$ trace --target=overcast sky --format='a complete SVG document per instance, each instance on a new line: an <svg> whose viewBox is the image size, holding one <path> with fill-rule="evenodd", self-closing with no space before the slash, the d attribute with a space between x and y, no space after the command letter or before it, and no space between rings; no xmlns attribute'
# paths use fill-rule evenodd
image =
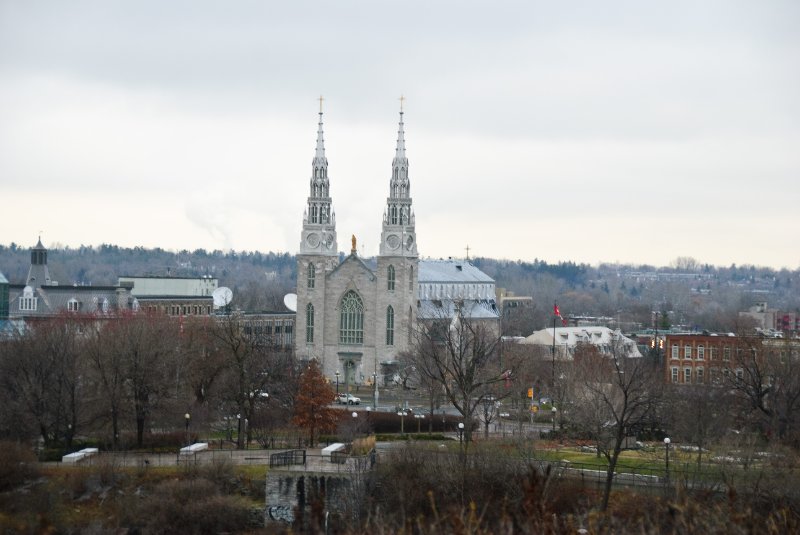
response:
<svg viewBox="0 0 800 535"><path fill-rule="evenodd" d="M395 145L400 94L405 95L406 138L420 254L431 258L473 255L526 260L668 264L681 255L706 263L800 268L800 2L792 1L551 2L391 1L24 1L0 0L0 242L34 246L40 231L44 245L111 244L193 250L197 248L297 252L314 151L319 94L324 96L326 150L340 250L350 251L349 235L356 234L362 254L376 255Z"/></svg>

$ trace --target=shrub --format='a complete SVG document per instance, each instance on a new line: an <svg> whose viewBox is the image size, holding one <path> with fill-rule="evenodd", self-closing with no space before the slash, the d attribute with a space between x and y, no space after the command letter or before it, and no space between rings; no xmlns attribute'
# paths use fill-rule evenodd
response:
<svg viewBox="0 0 800 535"><path fill-rule="evenodd" d="M144 522L144 528L147 533L174 533L197 534L241 531L248 527L250 520L249 506L241 499L220 495L216 486L208 480L199 478L190 480L164 482L157 486L152 496L147 498L139 516Z"/></svg>
<svg viewBox="0 0 800 535"><path fill-rule="evenodd" d="M8 490L16 487L22 484L26 480L36 476L38 472L35 455L29 448L19 443L7 441L2 441L0 444L0 491Z"/></svg>

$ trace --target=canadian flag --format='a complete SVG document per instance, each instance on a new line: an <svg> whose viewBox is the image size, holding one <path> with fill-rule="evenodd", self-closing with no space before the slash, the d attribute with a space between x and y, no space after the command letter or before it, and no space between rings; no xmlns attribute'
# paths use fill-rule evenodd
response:
<svg viewBox="0 0 800 535"><path fill-rule="evenodd" d="M554 315L558 317L561 321L563 326L567 327L567 320L563 318L556 303L554 303Z"/></svg>

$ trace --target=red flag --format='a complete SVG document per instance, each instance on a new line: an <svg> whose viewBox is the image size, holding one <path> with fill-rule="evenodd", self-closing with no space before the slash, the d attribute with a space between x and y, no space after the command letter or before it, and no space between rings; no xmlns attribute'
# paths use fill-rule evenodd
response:
<svg viewBox="0 0 800 535"><path fill-rule="evenodd" d="M561 321L563 326L567 327L567 320L563 318L559 310L558 306L554 302L554 315L558 317Z"/></svg>

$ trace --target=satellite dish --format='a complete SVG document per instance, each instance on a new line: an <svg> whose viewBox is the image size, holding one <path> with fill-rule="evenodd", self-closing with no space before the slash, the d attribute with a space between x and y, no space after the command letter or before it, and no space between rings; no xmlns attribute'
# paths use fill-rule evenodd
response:
<svg viewBox="0 0 800 535"><path fill-rule="evenodd" d="M232 298L232 292L230 288L224 287L219 287L213 291L212 295L214 307L219 308L227 306L231 302Z"/></svg>
<svg viewBox="0 0 800 535"><path fill-rule="evenodd" d="M286 307L293 312L296 312L297 308L297 295L293 293L290 293L284 296L284 303Z"/></svg>

